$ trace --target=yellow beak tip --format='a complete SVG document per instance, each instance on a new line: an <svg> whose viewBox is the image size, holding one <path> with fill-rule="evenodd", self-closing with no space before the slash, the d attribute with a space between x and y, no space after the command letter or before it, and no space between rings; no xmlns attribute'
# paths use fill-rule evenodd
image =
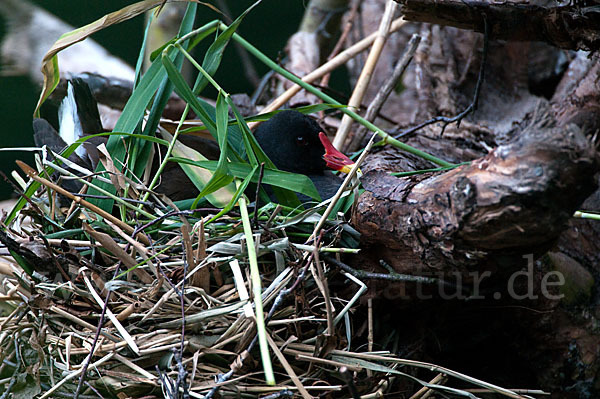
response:
<svg viewBox="0 0 600 399"><path fill-rule="evenodd" d="M353 164L349 165L344 165L340 170L340 172L347 174L349 174L355 166L357 164ZM360 171L360 167L357 172L359 173L357 174L362 174L361 169Z"/></svg>

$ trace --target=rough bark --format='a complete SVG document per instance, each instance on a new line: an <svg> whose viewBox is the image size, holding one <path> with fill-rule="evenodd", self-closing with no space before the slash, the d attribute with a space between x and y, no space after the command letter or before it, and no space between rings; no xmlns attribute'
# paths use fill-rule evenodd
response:
<svg viewBox="0 0 600 399"><path fill-rule="evenodd" d="M571 218L573 210L600 211L600 195L597 188L598 157L594 138L599 126L599 58L585 53L571 54L541 43L491 41L478 109L459 124L448 126L442 136L440 125L431 125L404 139L407 143L451 162L473 161L454 170L401 178L388 174L435 167L429 163L391 147L379 149L368 157L362 169L364 192L353 215L353 225L360 230L363 248L360 256L348 260L356 268L384 272L378 261L385 260L395 271L409 275L443 278L448 285L420 286L414 282L370 281L372 297L385 302L379 307L388 313L392 302L395 315L401 314L399 323L415 322L401 340L405 346L415 345L417 358L432 357L467 372L491 376L510 385L535 386L548 391L556 398L596 397L600 384L600 341L595 326L599 312L597 282L600 246L598 222ZM424 37L409 72L404 79L404 91L395 95L383 111L385 115L394 115L394 133L437 115L454 116L471 102L481 60L482 34L424 23L407 27ZM524 299L506 295L507 281L525 269L531 277L532 296ZM484 298L464 302L459 295L449 299L440 294L441 287L462 288L468 297L484 272L490 275L479 287ZM544 295L541 283L546 276L558 270L566 281L554 292L562 297ZM400 55L406 33L399 33L386 58ZM364 16L367 10L383 6L381 1L365 0L362 19L377 18L377 12ZM453 17L436 8L426 21ZM373 79L385 78L391 69L383 64ZM516 292L526 292L527 283L517 281ZM470 14L465 12L464 19L480 17L480 9ZM497 368L480 369L482 364L495 363ZM422 293L431 294L424 301Z"/></svg>
<svg viewBox="0 0 600 399"><path fill-rule="evenodd" d="M503 267L497 263L500 253L505 264L508 254L520 259L523 254L536 253L548 248L564 229L566 222L581 203L595 188L593 174L597 167L593 148L577 127L572 125L565 127L552 126L552 117L541 110L537 115L537 121L524 129L514 142L498 147L486 156L448 172L422 175L410 178L396 178L384 172L371 171L362 179L366 192L361 197L353 217L354 224L358 226L365 240L375 243L387 255L386 260L402 273L427 272L460 272ZM520 264L515 261L513 267L520 268Z"/></svg>
<svg viewBox="0 0 600 399"><path fill-rule="evenodd" d="M367 174L363 180L367 190L359 202L354 219L365 240L396 249L405 239L407 251L424 267L452 270L457 264L486 267L486 256L494 257L498 250L540 252L533 247L549 247L564 229L571 214L595 188L594 174L597 169L594 146L583 136L598 127L598 85L595 81L598 60L579 57L575 59L549 103L529 92L527 64L522 62L534 47L524 43L496 43L491 46L486 78L477 111L458 127L451 124L440 137L440 126L430 126L407 139L408 143L452 162L477 161L446 173L408 178L381 177ZM415 59L419 82L417 115L424 119L437 115L457 114L470 100L479 60L468 61L468 52L478 47L479 35L450 28L439 28L423 25L424 43ZM397 172L426 168L434 166L390 148L372 154L363 168L364 172L379 171ZM469 196L459 197L461 189L470 190ZM443 198L446 208L434 200L436 196ZM401 262L392 266L407 271ZM428 216L415 220L415 213ZM544 219L551 212L553 219ZM399 122L406 127L410 122Z"/></svg>
<svg viewBox="0 0 600 399"><path fill-rule="evenodd" d="M558 6L555 2L551 5L539 5L534 3L509 1L503 2L448 0L437 1L427 0L395 0L402 5L402 11L407 20L450 26L480 32L484 31L483 14L487 18L492 38L515 41L543 41L564 49L585 50L597 50L600 45L600 13L595 5L588 7L580 7L576 5Z"/></svg>

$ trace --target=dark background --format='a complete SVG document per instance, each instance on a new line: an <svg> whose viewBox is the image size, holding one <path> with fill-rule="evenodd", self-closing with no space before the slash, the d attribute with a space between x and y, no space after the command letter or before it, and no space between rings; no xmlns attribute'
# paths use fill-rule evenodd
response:
<svg viewBox="0 0 600 399"><path fill-rule="evenodd" d="M273 59L277 59L284 47L289 36L297 30L304 10L304 2L300 0L265 0L246 17L238 30L241 35ZM0 76L0 114L3 119L0 147L16 147L33 146L31 122L34 108L41 88L32 83L28 77L8 77ZM32 1L75 27L80 27L134 2L111 0L78 2L59 0ZM110 51L130 64L135 65L141 45L144 26L143 15L134 19L98 32L91 37ZM230 93L252 93L253 87L247 82L238 56L233 46L229 46L216 77L218 82ZM16 152L0 152L0 170L7 175L16 168L15 159L19 159L31 164L33 160L32 153ZM255 1L253 0L228 0L227 4L234 18ZM199 4L197 26L220 17L216 12ZM6 199L12 196L13 188L0 177L0 200ZM261 77L268 69L252 57L253 62ZM0 14L0 39L4 34L6 28L4 17Z"/></svg>

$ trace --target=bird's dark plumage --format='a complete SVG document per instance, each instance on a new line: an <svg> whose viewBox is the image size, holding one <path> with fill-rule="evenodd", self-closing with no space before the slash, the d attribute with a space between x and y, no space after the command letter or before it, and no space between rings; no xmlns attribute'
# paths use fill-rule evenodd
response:
<svg viewBox="0 0 600 399"><path fill-rule="evenodd" d="M326 163L323 157L325 150L319 139L320 126L313 119L296 111L285 110L259 125L255 132L255 136L263 151L279 169L291 172L309 175L314 174L322 174L326 169Z"/></svg>
<svg viewBox="0 0 600 399"><path fill-rule="evenodd" d="M297 111L287 110L277 114L269 120L259 125L255 133L256 139L265 153L273 162L278 169L307 175L313 182L322 199L327 199L334 195L343 180L327 168L327 164L324 158L326 151L318 135L322 130L315 120ZM305 196L299 196L303 202L309 199Z"/></svg>
<svg viewBox="0 0 600 399"><path fill-rule="evenodd" d="M287 110L279 113L259 126L255 133L255 137L265 153L278 169L309 176L323 199L329 198L334 194L341 183L341 179L329 171L327 167L341 170L342 166L351 164L350 160L333 148L316 121L309 117L293 110ZM76 115L79 120L73 123L81 125L80 134L96 133L102 131L97 105L87 84L82 79L74 79L68 91L69 95L64 103L64 115ZM161 184L157 187L157 191L165 194L174 200L184 199L194 197L198 192L178 165L170 163L162 175ZM68 143L44 120L39 119L34 121L35 142L39 146L46 145L56 152L60 152ZM103 137L86 144L84 153L78 157L73 153L73 161L90 169L94 169L98 161L98 153L96 146L107 139ZM190 137L181 137L183 144L198 150L211 158L211 150L207 155L205 147L212 148L205 140L191 135ZM308 197L300 195L301 200L307 201Z"/></svg>

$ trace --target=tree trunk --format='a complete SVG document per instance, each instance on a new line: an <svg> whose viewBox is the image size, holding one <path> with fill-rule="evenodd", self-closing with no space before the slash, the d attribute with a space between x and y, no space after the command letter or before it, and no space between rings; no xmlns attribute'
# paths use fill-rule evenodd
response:
<svg viewBox="0 0 600 399"><path fill-rule="evenodd" d="M426 322L417 322L406 342L418 342L422 356L447 357L465 371L481 362L484 355L492 356L491 362L520 364L500 371L508 383L538 384L558 398L598 395L600 338L594 326L599 313L597 287L593 276L599 274L599 222L571 218L575 210L600 211L600 194L597 190L598 160L594 136L600 126L600 56L566 52L544 43L527 41L542 40L564 48L595 48L598 23L592 30L583 21L558 35L545 36L544 31L525 33L532 25L505 30L502 25L528 15L540 23L549 23L551 10L564 22L572 7L556 9L510 3L432 2L407 0L401 3L407 19L436 22L482 31L481 11L484 7L492 34L478 108L458 125L434 124L402 138L406 143L451 162L471 162L451 170L397 178L388 174L436 167L429 163L391 147L381 148L369 156L362 167L364 191L353 214L353 224L361 233L363 253L350 261L354 267L381 272L380 259L388 263L395 272L416 276L434 277L444 282L423 288L414 282L371 281L372 296L393 302L405 321L413 312L417 320L427 313ZM395 133L435 116L453 116L463 111L473 98L482 56L483 37L480 33L424 23L415 24L391 37L373 81L384 79L391 71L391 61L398 58L410 34L417 31L423 38L409 70L404 76L402 92L394 93L383 109L380 126L388 125ZM362 26L375 27L383 11L384 1L367 0L363 3ZM558 272L564 280L562 284L547 285ZM368 98L374 98L379 86L372 83ZM441 342L422 339L433 331ZM472 337L474 327L485 339L478 341ZM447 301L448 286L459 293ZM433 294L434 300L424 301L423 295ZM578 34L585 30L586 40Z"/></svg>

